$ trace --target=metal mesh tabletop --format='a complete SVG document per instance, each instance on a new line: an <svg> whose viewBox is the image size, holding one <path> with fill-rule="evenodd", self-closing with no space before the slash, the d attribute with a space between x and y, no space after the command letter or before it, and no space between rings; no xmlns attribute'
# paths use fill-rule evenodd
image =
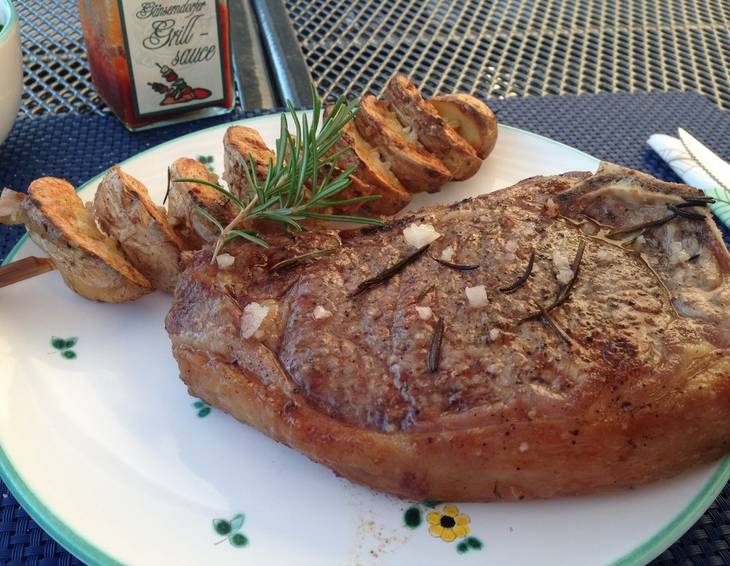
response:
<svg viewBox="0 0 730 566"><path fill-rule="evenodd" d="M324 94L379 92L394 71L410 74L427 93L456 89L471 92L483 98L661 90L692 90L710 96L721 108L730 109L730 2L723 0L622 0L617 2L557 0L431 1L287 0L287 7L312 74ZM23 48L26 64L23 116L31 117L60 112L101 113L105 107L91 86L75 2L67 0L15 0L23 25Z"/></svg>

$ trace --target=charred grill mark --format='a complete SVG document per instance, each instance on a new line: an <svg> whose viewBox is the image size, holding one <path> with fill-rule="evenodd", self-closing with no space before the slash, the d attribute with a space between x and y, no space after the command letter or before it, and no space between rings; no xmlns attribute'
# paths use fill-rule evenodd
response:
<svg viewBox="0 0 730 566"><path fill-rule="evenodd" d="M474 270L479 268L481 266L478 264L458 264L454 263L438 258L431 256L429 257L438 263L443 266L454 270L463 271L469 271Z"/></svg>
<svg viewBox="0 0 730 566"><path fill-rule="evenodd" d="M528 264L526 268L524 273L520 276L517 279L512 285L498 289L501 293L509 294L514 292L525 284L529 278L532 273L535 257L535 250L536 249L532 248Z"/></svg>
<svg viewBox="0 0 730 566"><path fill-rule="evenodd" d="M435 373L439 368L442 342L445 328L445 324L442 318L439 318L436 323L430 344L427 363L428 371L431 373Z"/></svg>
<svg viewBox="0 0 730 566"><path fill-rule="evenodd" d="M417 260L431 245L427 244L414 252L372 277L365 280L359 284L353 293L350 294L352 298L372 288L384 283L393 276L397 274L410 264Z"/></svg>

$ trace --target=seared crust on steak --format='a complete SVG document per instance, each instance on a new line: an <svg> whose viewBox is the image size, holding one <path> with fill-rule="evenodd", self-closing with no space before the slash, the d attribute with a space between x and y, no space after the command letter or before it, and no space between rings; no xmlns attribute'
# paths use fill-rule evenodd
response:
<svg viewBox="0 0 730 566"><path fill-rule="evenodd" d="M668 204L700 193L686 186L665 183L613 165L604 165L598 173L531 178L507 189L447 206L425 209L380 228L344 233L313 232L292 240L272 238L270 250L239 242L225 248L236 260L226 271L210 264L210 250L200 250L182 275L166 325L182 376L192 393L352 480L407 498L446 500L512 500L586 493L647 483L721 456L730 449L730 318L725 315L730 304L730 258L706 209L690 208L706 219L679 218L622 239L609 232L666 215ZM420 258L382 284L354 297L358 285L411 253L401 231L412 222L430 222L441 235ZM438 371L428 372L428 351L437 318L446 322ZM550 309L569 277L564 276L582 241L586 249L566 301ZM273 272L270 268L281 259L336 246L336 253ZM481 264L475 271L456 271L431 260L449 246L455 250L451 262ZM512 294L499 293L523 273L532 250L536 254L532 276ZM485 285L489 304L471 308L464 288ZM243 309L254 302L269 311L260 327L252 328ZM543 306L564 337L534 314L536 302ZM414 306L429 306L435 316L423 320Z"/></svg>

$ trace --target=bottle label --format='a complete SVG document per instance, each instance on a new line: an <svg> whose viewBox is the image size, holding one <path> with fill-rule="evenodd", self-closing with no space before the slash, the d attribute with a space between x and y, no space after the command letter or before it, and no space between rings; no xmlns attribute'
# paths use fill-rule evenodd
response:
<svg viewBox="0 0 730 566"><path fill-rule="evenodd" d="M134 110L137 118L148 118L176 112L214 105L223 101L225 97L223 43L216 0L158 0L154 1L118 0L122 28L128 60Z"/></svg>

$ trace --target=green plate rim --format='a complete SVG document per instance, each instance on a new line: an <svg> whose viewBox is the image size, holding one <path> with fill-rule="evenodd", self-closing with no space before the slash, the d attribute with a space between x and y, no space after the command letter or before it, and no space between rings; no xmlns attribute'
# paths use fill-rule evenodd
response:
<svg viewBox="0 0 730 566"><path fill-rule="evenodd" d="M53 538L78 558L88 563L118 566L123 564L79 535L54 514L35 494L18 474L7 455L0 439L0 475L16 499L36 522ZM660 554L685 533L706 510L730 479L730 455L722 460L705 485L686 506L683 510L654 535L631 551L613 562L611 566L626 566L646 563ZM280 113L272 113L256 117L220 124L192 132L140 152L119 163L123 166L148 153L170 144L217 129L223 129L237 123L249 123L275 116ZM499 128L504 128L535 137L570 150L596 161L596 166L601 161L587 153L547 137L512 126L500 124ZM26 233L10 251L2 263L3 266L12 260L29 238ZM103 172L78 187L77 193L100 180L106 172Z"/></svg>
<svg viewBox="0 0 730 566"><path fill-rule="evenodd" d="M17 27L18 21L17 13L13 5L11 0L0 0L0 4L3 4L8 7L9 15L8 21L4 24L0 24L3 27L0 31L0 43L4 41L8 37L9 37L13 29Z"/></svg>

